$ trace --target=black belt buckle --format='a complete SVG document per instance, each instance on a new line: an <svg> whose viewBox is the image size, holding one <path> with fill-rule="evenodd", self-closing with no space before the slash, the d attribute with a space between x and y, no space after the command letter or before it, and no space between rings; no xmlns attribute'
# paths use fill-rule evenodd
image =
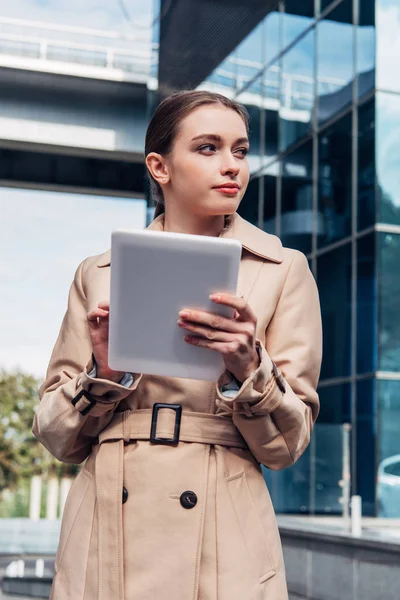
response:
<svg viewBox="0 0 400 600"><path fill-rule="evenodd" d="M182 409L182 405L178 404L156 403L153 406L151 427L150 438L150 443L154 444L169 445L177 445L179 442L179 438L181 419ZM174 410L176 414L175 419L174 434L174 438L162 438L156 437L157 423L158 413L160 409L170 409Z"/></svg>

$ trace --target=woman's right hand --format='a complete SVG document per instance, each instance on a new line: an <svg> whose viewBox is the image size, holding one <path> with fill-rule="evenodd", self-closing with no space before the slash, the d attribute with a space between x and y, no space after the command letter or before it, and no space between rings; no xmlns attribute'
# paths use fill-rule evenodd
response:
<svg viewBox="0 0 400 600"><path fill-rule="evenodd" d="M89 313L87 316L92 345L92 349L97 365L97 378L105 379L117 382L122 379L124 373L110 369L108 365L108 350L109 328L109 301L102 301L98 303L98 307Z"/></svg>

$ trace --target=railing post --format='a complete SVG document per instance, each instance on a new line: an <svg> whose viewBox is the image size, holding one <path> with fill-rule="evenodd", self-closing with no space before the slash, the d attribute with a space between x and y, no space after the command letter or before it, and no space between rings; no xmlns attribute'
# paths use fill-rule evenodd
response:
<svg viewBox="0 0 400 600"><path fill-rule="evenodd" d="M47 40L41 40L40 43L40 59L42 60L46 60L47 58Z"/></svg>

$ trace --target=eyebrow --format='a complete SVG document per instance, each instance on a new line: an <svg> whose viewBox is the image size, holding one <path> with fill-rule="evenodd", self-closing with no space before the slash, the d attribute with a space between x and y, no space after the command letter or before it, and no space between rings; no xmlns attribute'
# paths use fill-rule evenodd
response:
<svg viewBox="0 0 400 600"><path fill-rule="evenodd" d="M191 141L195 141L201 139L205 139L212 140L216 142L220 142L222 141L222 137L218 135L214 134L201 134L199 135L194 137ZM245 143L249 144L249 139L246 137L241 137L236 140L235 144L240 144Z"/></svg>

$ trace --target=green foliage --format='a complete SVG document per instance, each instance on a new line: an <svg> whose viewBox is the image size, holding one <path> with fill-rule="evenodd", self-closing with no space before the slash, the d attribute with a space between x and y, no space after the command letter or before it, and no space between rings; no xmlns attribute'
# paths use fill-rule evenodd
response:
<svg viewBox="0 0 400 600"><path fill-rule="evenodd" d="M39 394L40 380L22 372L8 372L0 370L0 493L7 490L0 503L0 517L7 516L27 516L29 501L29 489L31 477L36 474L41 474L47 477L50 473L60 477L67 475L74 475L78 469L75 465L67 465L54 458L41 444L32 433L32 427L35 408L39 402Z"/></svg>

